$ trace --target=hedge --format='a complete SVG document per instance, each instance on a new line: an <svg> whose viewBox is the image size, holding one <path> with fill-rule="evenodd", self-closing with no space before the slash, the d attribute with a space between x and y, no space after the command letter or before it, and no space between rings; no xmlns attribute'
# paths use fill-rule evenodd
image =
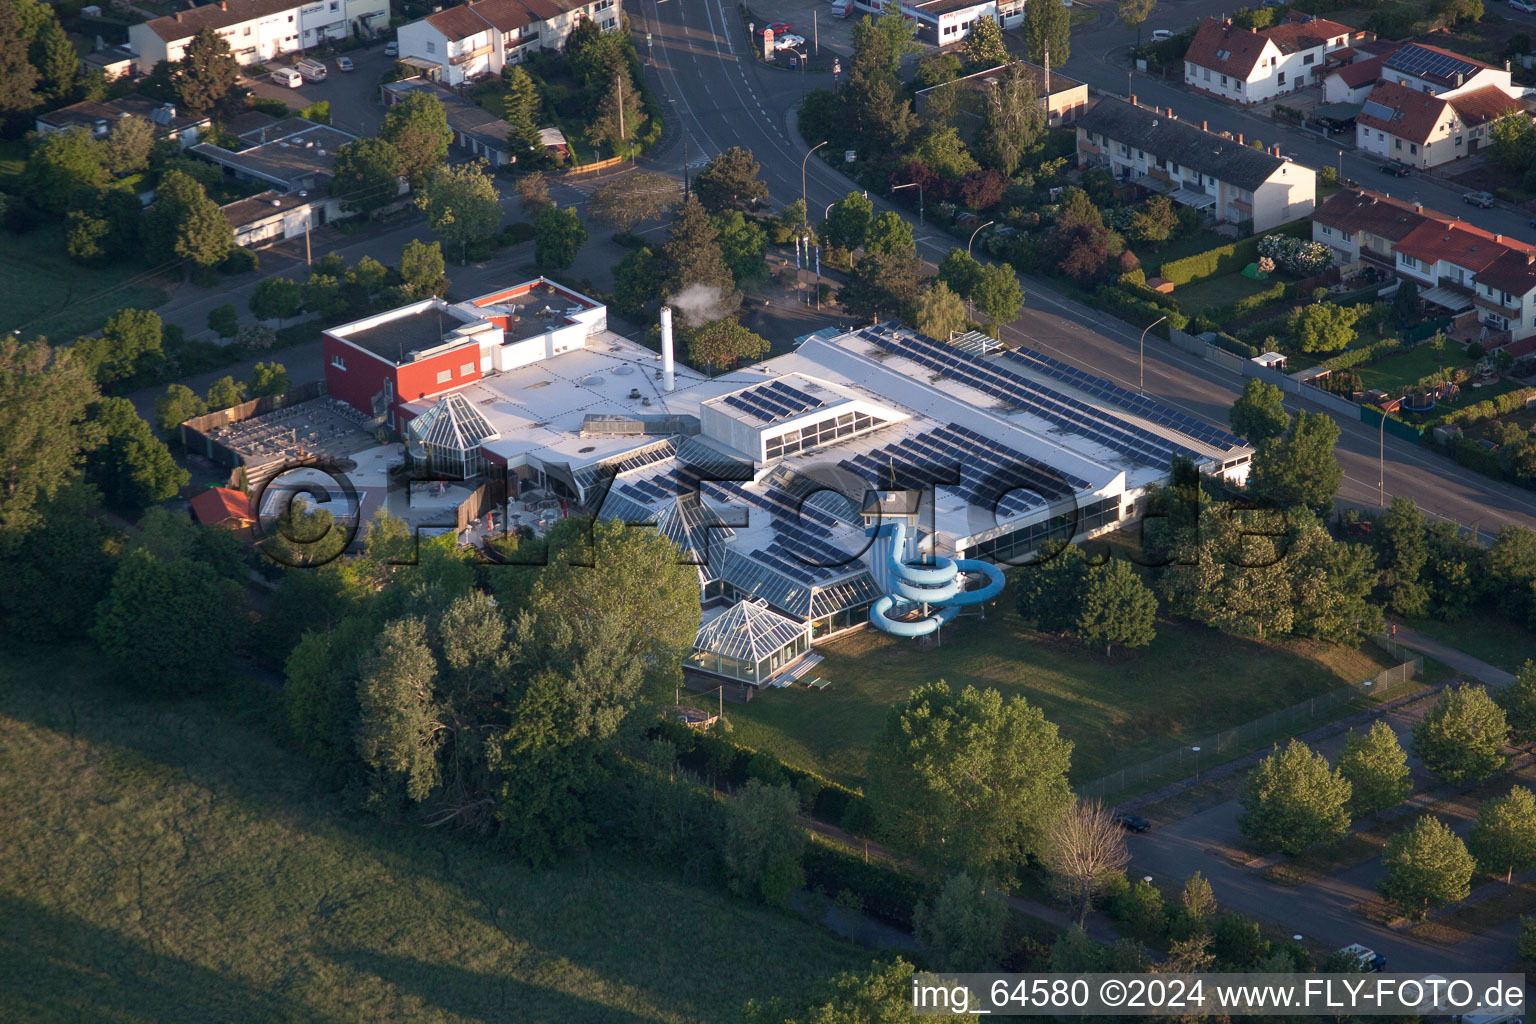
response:
<svg viewBox="0 0 1536 1024"><path fill-rule="evenodd" d="M1257 311L1269 305L1288 299L1293 293L1293 286L1285 282L1275 282L1272 286L1252 295L1246 296L1232 304L1229 311L1233 317L1241 317Z"/></svg>
<svg viewBox="0 0 1536 1024"><path fill-rule="evenodd" d="M813 833L806 847L802 862L807 888L821 891L831 898L846 890L862 899L864 913L907 931L913 929L913 912L919 904L932 898L936 892L934 884L881 859L873 859L866 863L862 853Z"/></svg>
<svg viewBox="0 0 1536 1024"><path fill-rule="evenodd" d="M1219 274L1238 272L1257 259L1258 245L1265 235L1256 235L1183 258L1162 263L1157 276L1177 286ZM1311 220L1301 220L1280 227L1264 234L1279 234L1311 240Z"/></svg>
<svg viewBox="0 0 1536 1024"><path fill-rule="evenodd" d="M1382 358L1403 346L1402 340L1395 338L1388 338L1363 348L1348 350L1319 364L1320 367L1331 370L1338 370L1351 368Z"/></svg>
<svg viewBox="0 0 1536 1024"><path fill-rule="evenodd" d="M1170 329L1183 330L1188 326L1189 318L1174 306L1170 308L1123 289L1104 284L1094 292L1097 307L1138 326L1145 326L1163 316L1167 318L1154 329L1165 340Z"/></svg>
<svg viewBox="0 0 1536 1024"><path fill-rule="evenodd" d="M1251 359L1261 354L1259 349L1225 333L1218 332L1211 343L1217 347L1236 355Z"/></svg>

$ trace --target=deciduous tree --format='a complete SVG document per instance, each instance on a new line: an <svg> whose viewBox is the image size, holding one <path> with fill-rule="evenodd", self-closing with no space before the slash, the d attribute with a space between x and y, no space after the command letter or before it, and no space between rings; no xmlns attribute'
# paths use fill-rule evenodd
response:
<svg viewBox="0 0 1536 1024"><path fill-rule="evenodd" d="M415 188L425 183L432 172L444 164L453 134L447 123L446 113L440 101L428 92L412 91L388 110L377 137L393 146L399 154L399 172Z"/></svg>
<svg viewBox="0 0 1536 1024"><path fill-rule="evenodd" d="M1380 587L1387 607L1395 613L1411 617L1422 617L1429 611L1429 593L1420 576L1429 558L1424 518L1412 499L1397 496L1386 514L1375 525L1372 536L1381 572Z"/></svg>
<svg viewBox="0 0 1536 1024"><path fill-rule="evenodd" d="M534 261L543 270L561 270L570 266L589 235L574 208L561 209L551 206L541 210L534 222Z"/></svg>
<svg viewBox="0 0 1536 1024"><path fill-rule="evenodd" d="M345 208L352 212L372 213L398 199L401 158L397 149L388 141L378 138L362 138L342 145L337 149L333 176L329 188L332 195L342 200Z"/></svg>
<svg viewBox="0 0 1536 1024"><path fill-rule="evenodd" d="M914 256L874 252L861 258L847 282L838 292L838 301L849 315L857 318L878 319L906 316L921 291L921 264Z"/></svg>
<svg viewBox="0 0 1536 1024"><path fill-rule="evenodd" d="M88 411L98 392L87 368L67 350L55 350L42 341L21 342L12 337L0 338L0 533L23 532L37 523L37 502L50 498L73 476L85 450L100 442L100 428L88 422Z"/></svg>
<svg viewBox="0 0 1536 1024"><path fill-rule="evenodd" d="M101 157L106 167L115 174L127 174L143 170L147 167L154 143L154 128L146 118L128 114L115 120L101 146Z"/></svg>
<svg viewBox="0 0 1536 1024"><path fill-rule="evenodd" d="M1382 895L1398 903L1406 911L1422 916L1430 909L1463 900L1470 892L1470 880L1476 865L1462 840L1435 816L1422 816L1408 830L1390 839L1381 858L1387 873L1378 886Z"/></svg>
<svg viewBox="0 0 1536 1024"><path fill-rule="evenodd" d="M230 374L211 383L207 395L206 401L210 410L217 411L232 407L246 401L246 384L236 381Z"/></svg>
<svg viewBox="0 0 1536 1024"><path fill-rule="evenodd" d="M934 968L941 971L972 972L995 970L1002 956L1008 908L1000 892L987 890L984 883L961 871L948 878L931 902L920 903L914 910L914 932L932 958Z"/></svg>
<svg viewBox="0 0 1536 1024"><path fill-rule="evenodd" d="M718 370L727 371L744 362L755 362L766 357L770 348L769 343L731 317L725 317L691 328L687 328L683 333L689 363L712 374Z"/></svg>
<svg viewBox="0 0 1536 1024"><path fill-rule="evenodd" d="M189 481L190 475L176 464L169 451L126 398L102 398L92 408L91 419L102 431L104 442L86 457L86 480L99 489L108 505L119 512L134 517L151 504L171 498Z"/></svg>
<svg viewBox="0 0 1536 1024"><path fill-rule="evenodd" d="M184 384L174 383L167 386L166 393L156 400L154 411L157 426L167 436L173 436L181 424L187 420L202 415L208 411L206 403L193 391Z"/></svg>
<svg viewBox="0 0 1536 1024"><path fill-rule="evenodd" d="M1234 402L1229 413L1229 422L1233 431L1257 448L1270 439L1283 436L1292 419L1283 407L1283 394L1277 386L1252 376L1245 384L1241 395Z"/></svg>
<svg viewBox="0 0 1536 1024"><path fill-rule="evenodd" d="M281 321L298 315L303 310L304 298L303 284L286 278L268 278L258 283L247 303L250 312L260 320L275 319Z"/></svg>
<svg viewBox="0 0 1536 1024"><path fill-rule="evenodd" d="M999 339L1002 326L1017 317L1025 299L1013 267L989 263L984 266L972 292L971 297L978 311L985 317L988 333Z"/></svg>
<svg viewBox="0 0 1536 1024"><path fill-rule="evenodd" d="M768 237L755 220L747 220L740 211L732 210L713 218L722 257L738 286L743 286L746 282L765 279L767 272L765 257Z"/></svg>
<svg viewBox="0 0 1536 1024"><path fill-rule="evenodd" d="M516 179L512 188L519 197L525 215L531 218L536 216L540 209L551 204L547 179L542 171L533 171Z"/></svg>
<svg viewBox="0 0 1536 1024"><path fill-rule="evenodd" d="M845 198L833 204L821 228L821 236L826 244L833 247L853 250L863 246L874 217L873 204L861 192L850 192Z"/></svg>
<svg viewBox="0 0 1536 1024"><path fill-rule="evenodd" d="M971 256L967 250L956 247L950 250L938 265L938 278L949 286L950 290L963 299L970 299L982 276L982 265Z"/></svg>
<svg viewBox="0 0 1536 1024"><path fill-rule="evenodd" d="M1512 742L1526 744L1536 740L1536 661L1527 659L1518 673L1514 682L1497 691L1494 699L1506 716Z"/></svg>
<svg viewBox="0 0 1536 1024"><path fill-rule="evenodd" d="M145 212L143 226L147 255L152 263L161 264L179 260L188 265L211 267L223 261L234 244L233 229L220 208L208 196L203 186L182 172L173 170L163 176L154 201Z"/></svg>
<svg viewBox="0 0 1536 1024"><path fill-rule="evenodd" d="M357 740L359 756L375 775L370 782L370 800L387 801L393 792L401 792L416 804L425 800L441 780L436 753L442 739L434 688L437 665L427 641L424 620L409 617L386 624L361 669L357 693L360 714Z"/></svg>
<svg viewBox="0 0 1536 1024"><path fill-rule="evenodd" d="M60 104L72 98L79 78L80 64L78 54L57 19L49 17L31 45L31 62L38 72L40 92L46 101L53 104Z"/></svg>
<svg viewBox="0 0 1536 1024"><path fill-rule="evenodd" d="M1043 852L1042 860L1054 874L1074 909L1078 926L1082 926L1096 894L1109 878L1121 872L1130 859L1122 829L1114 814L1096 801L1075 799L1052 829Z"/></svg>
<svg viewBox="0 0 1536 1024"><path fill-rule="evenodd" d="M272 362L258 362L253 366L249 386L251 397L260 397L281 394L289 390L291 384L285 368L282 363Z"/></svg>
<svg viewBox="0 0 1536 1024"><path fill-rule="evenodd" d="M1088 567L1072 629L1075 638L1086 647L1103 647L1107 656L1116 644L1123 647L1147 646L1155 637L1156 598L1125 559L1111 558L1105 563Z"/></svg>
<svg viewBox="0 0 1536 1024"><path fill-rule="evenodd" d="M961 330L966 322L966 312L962 299L952 291L943 280L937 279L920 294L915 303L914 310L915 325L920 332L932 338L947 342L953 333Z"/></svg>
<svg viewBox="0 0 1536 1024"><path fill-rule="evenodd" d="M1169 197L1159 195L1151 198L1133 214L1131 222L1126 231L1127 235L1135 241L1155 244L1167 241L1178 226L1178 217Z"/></svg>
<svg viewBox="0 0 1536 1024"><path fill-rule="evenodd" d="M962 46L966 64L970 69L980 70L1010 63L1012 59L995 18L983 15L973 22L970 32Z"/></svg>
<svg viewBox="0 0 1536 1024"><path fill-rule="evenodd" d="M988 90L982 102L982 124L977 140L977 154L993 168L1011 177L1018 169L1024 154L1033 148L1046 126L1046 113L1031 76L1018 64L1010 64L994 87Z"/></svg>
<svg viewBox="0 0 1536 1024"><path fill-rule="evenodd" d="M414 239L403 247L399 270L403 286L415 299L438 293L446 287L445 266L440 244L436 242L426 243Z"/></svg>
<svg viewBox="0 0 1536 1024"><path fill-rule="evenodd" d="M1275 750L1249 774L1241 801L1244 811L1238 818L1239 829L1263 850L1278 850L1294 857L1315 843L1344 835L1350 824L1348 806L1353 790L1348 780L1323 757L1295 738L1285 748Z"/></svg>
<svg viewBox="0 0 1536 1024"><path fill-rule="evenodd" d="M1314 302L1291 312L1287 327L1303 352L1335 352L1343 350L1357 336L1354 327L1360 315L1357 309L1328 302Z"/></svg>
<svg viewBox="0 0 1536 1024"><path fill-rule="evenodd" d="M1127 28L1136 28L1138 33L1137 45L1140 46L1142 26L1156 7L1156 0L1118 0L1116 14L1118 21Z"/></svg>
<svg viewBox="0 0 1536 1024"><path fill-rule="evenodd" d="M1510 733L1504 714L1482 686L1460 685L1446 689L1431 711L1414 727L1412 749L1427 769L1444 781L1462 785L1486 779L1504 768L1506 761L1504 750Z"/></svg>
<svg viewBox="0 0 1536 1024"><path fill-rule="evenodd" d="M1248 485L1251 493L1280 507L1303 505L1313 508L1325 508L1331 505L1337 493L1343 474L1333 450L1341 433L1338 426L1328 414L1298 410L1285 434L1267 441L1260 446L1252 461Z"/></svg>
<svg viewBox="0 0 1536 1024"><path fill-rule="evenodd" d="M1393 729L1383 721L1378 720L1367 732L1351 731L1337 760L1338 771L1352 785L1351 808L1355 815L1374 815L1399 805L1411 794L1413 787L1404 752Z"/></svg>
<svg viewBox="0 0 1536 1024"><path fill-rule="evenodd" d="M78 191L103 188L108 182L109 176L103 161L102 145L83 129L71 128L54 132L33 140L27 159L16 185L17 190L39 208L63 216Z"/></svg>
<svg viewBox="0 0 1536 1024"><path fill-rule="evenodd" d="M483 160L467 163L445 165L437 168L430 174L416 199L416 204L425 214L434 231L461 246L461 259L467 263L467 245L483 241L498 233L501 219L500 194L485 169Z"/></svg>
<svg viewBox="0 0 1536 1024"><path fill-rule="evenodd" d="M1054 67L1062 67L1070 57L1069 33L1070 29L1070 11L1057 0L1026 0L1024 30L1026 54L1027 59L1036 64L1050 63Z"/></svg>
<svg viewBox="0 0 1536 1024"><path fill-rule="evenodd" d="M615 178L597 187L593 192L588 204L588 211L591 216L621 232L630 232L638 224L659 218L681 200L681 188L677 182L663 174L642 172Z"/></svg>
<svg viewBox="0 0 1536 1024"><path fill-rule="evenodd" d="M804 831L798 823L799 799L790 786L769 786L756 779L751 779L735 800L728 802L721 851L731 890L739 895L758 899L771 906L786 906L789 894L804 884L801 860L806 840Z"/></svg>
<svg viewBox="0 0 1536 1024"><path fill-rule="evenodd" d="M1536 866L1536 799L1528 788L1514 785L1506 796L1486 801L1479 809L1477 820L1468 835L1467 844L1480 869L1491 876L1503 870L1508 885L1514 872L1524 872Z"/></svg>

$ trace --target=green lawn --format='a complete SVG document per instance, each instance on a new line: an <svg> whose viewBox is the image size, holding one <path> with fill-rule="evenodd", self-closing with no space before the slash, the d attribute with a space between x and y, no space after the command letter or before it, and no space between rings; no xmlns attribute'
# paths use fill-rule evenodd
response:
<svg viewBox="0 0 1536 1024"><path fill-rule="evenodd" d="M1206 307L1225 309L1242 299L1274 287L1277 280L1256 281L1237 273L1230 273L1211 277L1175 288L1174 295L1184 313L1193 316Z"/></svg>
<svg viewBox="0 0 1536 1024"><path fill-rule="evenodd" d="M1490 664L1511 672L1517 672L1527 660L1536 659L1536 633L1495 617L1474 614L1466 619L1452 623L1429 619L1403 620L1404 625Z"/></svg>
<svg viewBox="0 0 1536 1024"><path fill-rule="evenodd" d="M1153 250L1149 245L1136 253L1142 260L1147 269L1147 277L1155 276L1151 267L1161 268L1163 264L1217 248L1230 243L1234 240L1210 230L1202 230L1190 235L1165 243L1161 248Z"/></svg>
<svg viewBox="0 0 1536 1024"><path fill-rule="evenodd" d="M6 284L0 291L0 329L9 332L20 328L24 336L45 335L55 341L66 342L100 327L109 315L124 307L153 308L167 299L156 278L146 277L142 260L136 259L97 268L82 267L65 255L62 226L50 223L23 235L0 233L0 277Z"/></svg>
<svg viewBox="0 0 1536 1024"><path fill-rule="evenodd" d="M868 964L870 956L805 923L616 859L571 857L554 870L531 870L493 849L348 810L342 799L321 788L305 760L274 745L260 732L281 714L271 691L253 682L221 702L127 699L95 678L100 666L84 651L15 653L0 666L0 938L7 983L0 986L0 1020L32 1022L729 1021L747 998L797 994L827 974Z"/></svg>
<svg viewBox="0 0 1536 1024"><path fill-rule="evenodd" d="M1443 356L1437 352L1434 343L1424 343L1404 352L1357 369L1365 389L1380 389L1396 394L1421 379L1440 370L1450 371L1475 365L1475 361L1467 359L1456 344ZM1469 387L1463 391L1473 391Z"/></svg>
<svg viewBox="0 0 1536 1024"><path fill-rule="evenodd" d="M1105 656L1027 630L1013 609L1009 591L987 619L967 618L945 629L941 648L927 650L874 631L863 631L818 649L827 659L814 672L833 682L823 693L794 688L770 690L745 706L727 709L737 743L772 751L782 758L848 785L861 786L871 741L882 726L888 709L921 683L943 678L956 687L973 684L1027 697L1075 743L1073 780L1080 783L1178 747L1185 741L1261 717L1268 712L1377 673L1390 661L1372 646L1360 651L1301 641L1281 645L1250 642L1187 623L1159 622L1157 638L1149 648Z"/></svg>

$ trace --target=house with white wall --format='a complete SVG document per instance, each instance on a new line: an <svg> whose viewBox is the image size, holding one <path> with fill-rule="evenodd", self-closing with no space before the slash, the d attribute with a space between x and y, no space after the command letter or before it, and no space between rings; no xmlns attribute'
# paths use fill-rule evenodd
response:
<svg viewBox="0 0 1536 1024"><path fill-rule="evenodd" d="M102 101L84 101L39 114L35 122L36 130L41 137L63 129L76 128L89 132L94 138L105 139L110 135L113 126L125 117L138 117L150 123L157 138L173 139L183 149L196 143L202 133L211 127L211 119L206 116L193 116L181 111L173 104L160 102L138 94L130 94Z"/></svg>
<svg viewBox="0 0 1536 1024"><path fill-rule="evenodd" d="M957 44L969 36L977 21L985 17L993 18L1004 29L1020 29L1024 20L1024 0L906 0L899 4L900 11L909 20L917 23L919 40L942 47ZM891 9L892 5L876 0L855 0L854 9L877 16Z"/></svg>
<svg viewBox="0 0 1536 1024"><path fill-rule="evenodd" d="M1312 216L1313 240L1334 249L1336 263L1344 267L1357 261L1373 264L1379 269L1394 270L1396 266L1395 245L1430 218L1424 211L1422 204L1396 199L1385 194L1357 189L1343 189L1319 203Z"/></svg>
<svg viewBox="0 0 1536 1024"><path fill-rule="evenodd" d="M1419 297L1456 314L1476 309L1479 321L1492 330L1509 333L1509 340L1518 341L1536 334L1536 248L1509 236L1494 234L1439 213L1426 220L1395 245L1396 272L1426 287Z"/></svg>
<svg viewBox="0 0 1536 1024"><path fill-rule="evenodd" d="M1277 148L1265 151L1244 145L1240 136L1234 139L1178 119L1170 111L1104 97L1079 119L1076 124L1078 167L1106 167L1117 179L1140 183L1167 193L1176 202L1204 210L1215 220L1236 223L1251 221L1257 233L1309 216L1316 205L1316 171L1281 156Z"/></svg>
<svg viewBox="0 0 1536 1024"><path fill-rule="evenodd" d="M389 0L319 0L309 3L297 3L292 0L220 0L128 27L128 37L138 70L146 74L161 60L179 61L193 38L203 29L210 29L225 39L239 64L250 64L345 39L352 33L366 37L388 26Z"/></svg>
<svg viewBox="0 0 1536 1024"><path fill-rule="evenodd" d="M1372 88L1356 118L1356 141L1358 150L1418 168L1429 168L1475 154L1487 146L1491 124L1504 115L1522 109L1520 103L1495 84L1468 91L1459 90L1439 95L1394 82L1380 81Z"/></svg>
<svg viewBox="0 0 1536 1024"><path fill-rule="evenodd" d="M1414 90L1445 96L1494 86L1517 97L1522 90L1512 88L1510 67L1499 68L1447 50L1421 43L1407 43L1383 59L1382 80Z"/></svg>
<svg viewBox="0 0 1536 1024"><path fill-rule="evenodd" d="M455 86L484 75L499 74L505 65L521 63L535 49L561 50L574 27L589 18L605 31L617 30L621 21L621 0L597 0L583 5L564 0L473 0L473 2L444 9L401 27L397 33L401 58L444 85Z"/></svg>
<svg viewBox="0 0 1536 1024"><path fill-rule="evenodd" d="M1320 82L1330 53L1347 48L1355 38L1365 35L1339 23L1317 18L1294 18L1263 30L1236 27L1229 20L1205 18L1185 55L1185 84L1235 102L1254 105Z"/></svg>

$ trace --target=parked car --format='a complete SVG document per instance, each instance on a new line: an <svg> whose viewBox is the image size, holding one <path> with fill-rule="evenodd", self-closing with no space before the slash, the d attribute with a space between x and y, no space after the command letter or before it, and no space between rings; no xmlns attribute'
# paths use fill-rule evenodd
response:
<svg viewBox="0 0 1536 1024"><path fill-rule="evenodd" d="M311 59L302 59L294 67L303 77L306 81L315 82L325 81L328 71L323 62Z"/></svg>
<svg viewBox="0 0 1536 1024"><path fill-rule="evenodd" d="M1511 9L1527 13L1536 13L1536 6L1526 0L1509 0L1509 5Z"/></svg>
<svg viewBox="0 0 1536 1024"><path fill-rule="evenodd" d="M1397 160L1393 160L1386 163L1382 166L1382 171L1387 174L1398 177L1408 176L1411 170L1409 166Z"/></svg>
<svg viewBox="0 0 1536 1024"><path fill-rule="evenodd" d="M1143 817L1132 813L1120 812L1115 815L1115 820L1124 830L1136 833L1144 833L1150 830L1152 824Z"/></svg>
<svg viewBox="0 0 1536 1024"><path fill-rule="evenodd" d="M841 19L849 17L854 12L854 4L853 0L834 0L830 12L833 17Z"/></svg>
<svg viewBox="0 0 1536 1024"><path fill-rule="evenodd" d="M802 36L792 34L776 35L774 41L774 48L777 50L783 50L795 48L802 46L806 42Z"/></svg>
<svg viewBox="0 0 1536 1024"><path fill-rule="evenodd" d="M769 23L766 28L770 30L777 36L788 34L791 32L791 25L786 22Z"/></svg>
<svg viewBox="0 0 1536 1024"><path fill-rule="evenodd" d="M1382 972L1387 964L1387 958L1360 944L1356 943L1341 949L1341 953L1355 956L1365 970L1373 972Z"/></svg>
<svg viewBox="0 0 1536 1024"><path fill-rule="evenodd" d="M1463 196L1464 202L1486 209L1492 208L1495 203L1495 197L1490 193L1486 191L1467 192Z"/></svg>
<svg viewBox="0 0 1536 1024"><path fill-rule="evenodd" d="M355 65L351 58L346 56L342 56L337 58L336 64L339 71L344 72L350 72L355 70Z"/></svg>
<svg viewBox="0 0 1536 1024"><path fill-rule="evenodd" d="M1154 42L1167 40L1172 38L1173 34L1172 30L1162 29L1152 31L1151 37Z"/></svg>
<svg viewBox="0 0 1536 1024"><path fill-rule="evenodd" d="M386 56L398 56L399 52L399 45L397 40L391 40L385 44L384 52Z"/></svg>
<svg viewBox="0 0 1536 1024"><path fill-rule="evenodd" d="M275 84L291 88L298 88L303 84L304 78L296 69L283 67L272 71L270 77Z"/></svg>

